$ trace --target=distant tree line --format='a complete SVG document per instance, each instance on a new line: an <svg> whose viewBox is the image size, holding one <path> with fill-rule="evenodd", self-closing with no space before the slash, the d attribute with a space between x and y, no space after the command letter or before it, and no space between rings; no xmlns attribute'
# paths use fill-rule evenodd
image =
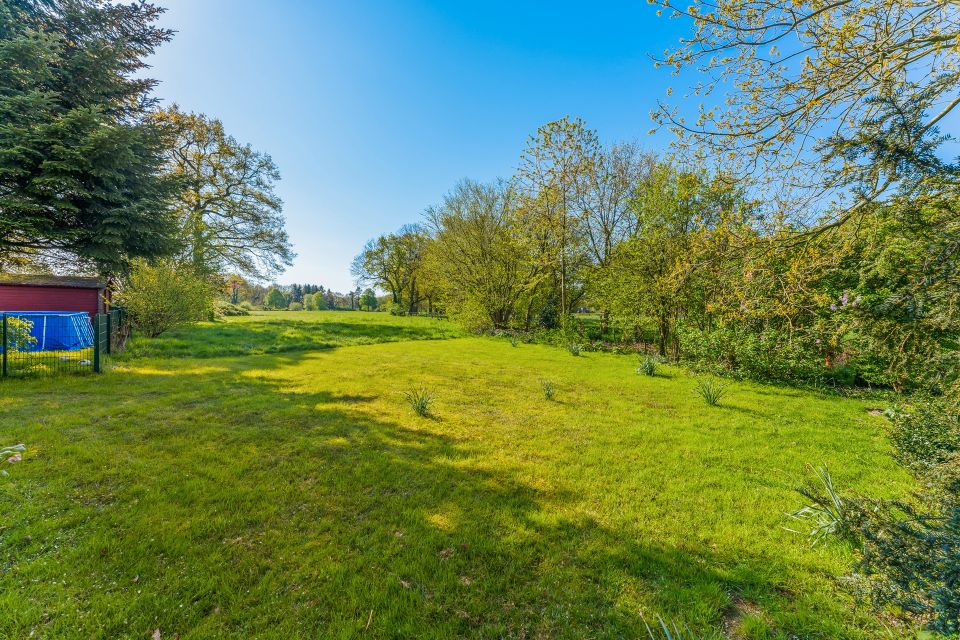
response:
<svg viewBox="0 0 960 640"><path fill-rule="evenodd" d="M344 293L317 284L297 283L285 285L275 284L266 285L249 281L236 273L227 277L225 293L233 305L242 305L251 309L320 311L325 310L357 310L374 311L379 308L381 301L372 289L363 290L359 288Z"/></svg>
<svg viewBox="0 0 960 640"><path fill-rule="evenodd" d="M941 389L954 378L959 292L951 270L960 234L953 212L957 205L952 190L931 187L921 199L897 199L862 207L856 224L803 235L796 223L768 215L768 206L742 181L735 180L720 167L644 151L629 143L600 144L598 135L578 119L566 118L543 125L529 140L513 178L485 185L465 179L424 214L421 222L369 241L351 268L357 281L388 291L392 304L410 313L437 308L476 330L556 330L564 341L592 339L646 345L661 356L692 361L703 367L768 380L830 380L842 384L865 383L904 389ZM577 310L593 311L598 319L592 332L577 316ZM908 301L923 314L906 314L897 300ZM930 255L941 255L946 262L930 263Z"/></svg>

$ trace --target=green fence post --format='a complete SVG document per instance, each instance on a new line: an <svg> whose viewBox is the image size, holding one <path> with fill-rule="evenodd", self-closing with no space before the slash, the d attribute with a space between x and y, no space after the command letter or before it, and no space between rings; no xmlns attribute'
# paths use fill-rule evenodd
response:
<svg viewBox="0 0 960 640"><path fill-rule="evenodd" d="M93 368L96 373L101 373L101 329L102 319L99 314L94 317L94 357Z"/></svg>
<svg viewBox="0 0 960 640"><path fill-rule="evenodd" d="M2 376L6 377L8 372L7 338L8 324L7 315L3 313L2 324Z"/></svg>
<svg viewBox="0 0 960 640"><path fill-rule="evenodd" d="M112 353L112 312L108 312L106 315L106 353L108 354Z"/></svg>

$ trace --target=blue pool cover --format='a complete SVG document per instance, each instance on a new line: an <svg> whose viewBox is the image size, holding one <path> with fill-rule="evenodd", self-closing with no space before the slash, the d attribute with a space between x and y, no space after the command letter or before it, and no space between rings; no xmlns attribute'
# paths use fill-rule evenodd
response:
<svg viewBox="0 0 960 640"><path fill-rule="evenodd" d="M94 342L94 336L92 324L88 314L83 312L31 311L23 312L10 311L0 312L0 316L15 317L32 323L30 332L37 342L28 345L27 351L43 351L78 350L92 347Z"/></svg>

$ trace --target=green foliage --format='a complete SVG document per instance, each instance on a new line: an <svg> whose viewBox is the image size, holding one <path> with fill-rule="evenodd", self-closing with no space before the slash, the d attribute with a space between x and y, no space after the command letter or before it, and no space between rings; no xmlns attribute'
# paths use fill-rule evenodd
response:
<svg viewBox="0 0 960 640"><path fill-rule="evenodd" d="M709 406L717 406L727 391L727 385L721 381L715 378L706 377L698 379L695 387L693 391L698 396Z"/></svg>
<svg viewBox="0 0 960 640"><path fill-rule="evenodd" d="M328 307L328 302L326 296L322 293L316 292L318 293L313 293L305 294L303 303L304 305L304 309L310 311L315 311L326 310Z"/></svg>
<svg viewBox="0 0 960 640"><path fill-rule="evenodd" d="M679 627L676 622L669 623L658 614L656 624L652 627L644 620L645 627L650 640L711 640L723 637L718 634L712 633L708 635L695 635L688 626Z"/></svg>
<svg viewBox="0 0 960 640"><path fill-rule="evenodd" d="M288 311L304 311L304 305L299 302L290 302L288 306Z"/></svg>
<svg viewBox="0 0 960 640"><path fill-rule="evenodd" d="M856 588L877 607L895 607L906 617L924 620L931 631L950 637L960 632L960 453L960 413L950 398L918 398L890 413L893 424L891 434L899 458L919 475L924 491L919 502L907 503L895 500L879 500L852 493L840 495L826 470L818 470L822 487L809 485L800 491L812 503L792 515L812 523L812 539L818 541L828 534L837 534L858 544L860 552L857 564Z"/></svg>
<svg viewBox="0 0 960 640"><path fill-rule="evenodd" d="M268 292L266 296L265 303L266 308L275 310L280 309L286 309L289 303L287 296L284 292L274 286Z"/></svg>
<svg viewBox="0 0 960 640"><path fill-rule="evenodd" d="M942 394L957 377L960 336L960 202L954 192L919 193L915 199L897 200L873 211L847 233L851 266L846 271L850 300L861 300L855 305L835 299L833 317L847 333L849 346L865 379L875 384L889 385L898 390L918 390Z"/></svg>
<svg viewBox="0 0 960 640"><path fill-rule="evenodd" d="M573 356L580 356L583 350L582 345L576 342L571 342L567 344L567 351Z"/></svg>
<svg viewBox="0 0 960 640"><path fill-rule="evenodd" d="M929 630L951 637L960 632L960 506L956 493L924 514L914 506L898 501L872 499L851 493L841 496L835 488L828 472L822 468L818 472L822 486L808 485L800 491L812 503L791 516L811 524L810 539L816 542L833 533L861 545L854 587L879 608L894 606L908 619L915 617L926 621Z"/></svg>
<svg viewBox="0 0 960 640"><path fill-rule="evenodd" d="M525 304L530 302L531 293L545 277L541 269L528 268L529 253L514 240L521 220L515 191L507 183L483 184L464 180L445 196L441 205L428 210L427 216L433 236L426 253L423 277L429 282L452 316L470 330L503 329L515 323Z"/></svg>
<svg viewBox="0 0 960 640"><path fill-rule="evenodd" d="M174 105L154 113L154 119L174 136L167 155L166 171L181 188L175 203L175 212L178 220L183 261L190 263L197 272L210 275L230 271L255 278L263 278L277 273L291 264L294 256L284 225L282 202L275 192L275 185L280 179L279 171L270 156L241 143L226 133L220 120L200 114L184 112Z"/></svg>
<svg viewBox="0 0 960 640"><path fill-rule="evenodd" d="M7 347L12 351L26 351L36 344L37 340L32 334L34 323L28 319L10 315L6 316L7 324Z"/></svg>
<svg viewBox="0 0 960 640"><path fill-rule="evenodd" d="M660 104L653 120L677 133L677 154L721 158L733 165L762 192L776 193L770 212L794 211L797 218L808 217L828 195L836 209L816 212L821 231L846 222L854 228L865 204L876 203L894 192L920 198L930 185L956 184L956 168L943 160L953 152L941 147L953 137L940 134L937 124L950 123L960 79L956 73L957 53L950 43L960 30L951 6L939 0L871 3L869 10L855 3L802 4L737 0L685 3L668 0L654 0L665 16L688 18L689 31L657 61L695 86L677 92L700 103L693 113L677 104ZM802 57L804 64L789 63Z"/></svg>
<svg viewBox="0 0 960 640"><path fill-rule="evenodd" d="M509 339L510 341L511 346L515 348L519 346L520 342L520 338L519 337L515 335L511 335Z"/></svg>
<svg viewBox="0 0 960 640"><path fill-rule="evenodd" d="M369 311L373 311L377 309L378 305L378 301L375 293L372 289L368 288L363 291L363 292L359 300L360 309L365 309Z"/></svg>
<svg viewBox="0 0 960 640"><path fill-rule="evenodd" d="M541 386L544 397L546 400L550 401L554 400L556 391L554 383L550 379L545 379L541 381Z"/></svg>
<svg viewBox="0 0 960 640"><path fill-rule="evenodd" d="M433 401L433 394L422 385L418 388L406 391L404 396L408 404L415 414L422 417L430 416L430 407Z"/></svg>
<svg viewBox="0 0 960 640"><path fill-rule="evenodd" d="M641 357L636 373L652 377L657 375L658 366L659 364L658 359L649 355L645 355Z"/></svg>
<svg viewBox="0 0 960 640"><path fill-rule="evenodd" d="M355 258L351 266L351 274L359 284L371 284L390 292L392 299L391 312L417 313L425 293L419 277L422 267L429 237L425 230L417 225L406 225L395 233L381 236L368 242L361 253Z"/></svg>
<svg viewBox="0 0 960 640"><path fill-rule="evenodd" d="M678 332L683 346L683 358L699 370L770 382L796 382L823 379L833 375L833 371L826 366L824 361L825 351L817 342L815 336L797 332L792 335L774 328L758 331L742 324L726 324L710 330L702 330L695 328L683 328Z"/></svg>
<svg viewBox="0 0 960 640"><path fill-rule="evenodd" d="M924 400L915 399L907 406L902 407L892 413L891 438L902 461L910 467L922 472L947 462L960 451L960 419L956 413L952 411L945 400L941 398L928 398Z"/></svg>
<svg viewBox="0 0 960 640"><path fill-rule="evenodd" d="M203 277L192 272L189 266L184 266L172 260L160 260L150 263L143 260L138 260L133 263L130 274L117 298L118 303L125 307L138 331L149 337L156 337L176 326L204 319L211 314L217 292Z"/></svg>
<svg viewBox="0 0 960 640"><path fill-rule="evenodd" d="M862 522L861 518L856 517L857 510L847 507L844 499L835 487L832 476L826 467L818 467L815 471L818 482L809 482L797 491L812 502L787 516L806 525L811 544L817 544L832 535L854 539Z"/></svg>
<svg viewBox="0 0 960 640"><path fill-rule="evenodd" d="M0 193L4 194L0 215L0 263L6 258L52 251L66 252L103 271L122 271L133 257L158 257L173 251L176 226L169 206L177 185L162 174L164 155L169 140L168 131L151 120L153 82L142 75L147 59L172 33L155 25L162 9L148 3L106 3L93 0L26 2L18 0L0 3L0 111L3 115L0 130Z"/></svg>
<svg viewBox="0 0 960 640"><path fill-rule="evenodd" d="M217 300L215 303L214 310L216 317L250 316L249 302L246 307L242 304L238 305L232 304L223 300Z"/></svg>

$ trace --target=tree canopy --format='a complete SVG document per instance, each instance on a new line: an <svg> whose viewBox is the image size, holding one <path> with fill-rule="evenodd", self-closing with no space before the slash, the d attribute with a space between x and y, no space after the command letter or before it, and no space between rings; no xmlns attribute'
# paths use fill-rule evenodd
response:
<svg viewBox="0 0 960 640"><path fill-rule="evenodd" d="M0 265L22 256L58 257L71 256L102 272L123 270L132 258L161 256L172 251L176 223L169 206L175 188L162 170L168 137L166 129L150 119L154 81L141 77L145 59L172 34L154 24L163 10L146 2L118 4L85 0L5 0L0 8Z"/></svg>
<svg viewBox="0 0 960 640"><path fill-rule="evenodd" d="M281 201L273 189L281 176L270 156L260 152L226 134L220 121L200 114L184 113L175 105L156 114L154 119L174 133L175 138L167 154L167 170L179 188L175 206L184 258L201 272L214 273L231 270L256 279L272 276L291 264L294 257L284 225Z"/></svg>
<svg viewBox="0 0 960 640"><path fill-rule="evenodd" d="M422 263L427 237L423 229L417 225L406 225L397 232L379 237L368 242L361 253L355 258L351 266L351 272L358 285L369 284L382 288L391 294L393 304L412 312L416 312L422 296L422 289L420 280Z"/></svg>
<svg viewBox="0 0 960 640"><path fill-rule="evenodd" d="M661 104L653 118L677 133L680 147L720 159L737 168L737 177L775 187L767 192L774 209L786 206L795 217L810 222L810 216L830 215L828 222L844 221L854 210L895 193L913 193L925 179L941 179L946 172L931 151L944 141L936 126L960 104L960 59L956 45L960 32L960 10L955 2L936 0L817 0L799 3L759 0L679 3L672 0L651 0L674 18L692 20L693 32L675 49L666 51L659 61L679 74L690 70L695 80L687 95L702 101L696 116L689 116L682 100Z"/></svg>

